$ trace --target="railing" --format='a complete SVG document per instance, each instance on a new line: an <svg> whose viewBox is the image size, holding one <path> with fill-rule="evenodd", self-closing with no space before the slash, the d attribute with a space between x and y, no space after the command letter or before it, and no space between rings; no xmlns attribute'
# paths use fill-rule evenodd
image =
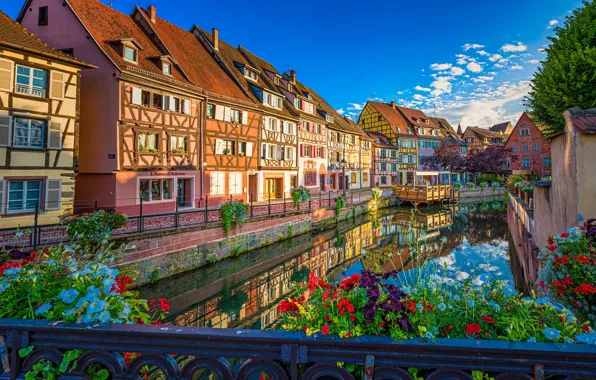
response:
<svg viewBox="0 0 596 380"><path fill-rule="evenodd" d="M596 379L596 347L586 345L508 342L454 339L437 339L436 343L421 339L394 341L387 337L374 336L342 339L318 335L307 337L302 333L270 331L151 326L143 325L80 325L72 324L58 325L54 322L0 319L0 332L2 343L0 347L4 372L0 379L22 379L35 363L45 359L59 366L66 351L77 349L86 351L78 361L77 367L68 375L68 379L87 379L87 368L96 362L108 370L113 380L139 378L142 367L147 366L155 378L176 379L210 378L246 380L264 378L275 380L356 379L390 379L413 380L408 368L422 369L418 375L427 380L472 380L471 371L480 371L497 380L521 380L553 378L571 380ZM365 374L359 377L347 371L346 366L357 365ZM127 365L122 355L126 352L135 352L139 355ZM24 359L19 358L18 350L33 346L32 352Z"/></svg>
<svg viewBox="0 0 596 380"><path fill-rule="evenodd" d="M33 88L32 86L17 84L15 87L15 92L20 94L24 94L37 97L45 98L46 96L46 90L37 88Z"/></svg>
<svg viewBox="0 0 596 380"><path fill-rule="evenodd" d="M199 207L189 209L179 208L179 199L170 200L173 210L169 212L148 213L147 209L155 204L147 203L140 200L139 205L131 206L135 211L128 213L128 223L122 228L113 230L112 235L116 236L136 234L151 231L190 228L212 224L220 221L220 216L216 205L226 200L238 199L236 196L207 197L191 201ZM281 194L279 199L272 195L266 196L264 201L259 201L251 197L247 219L265 217L291 215L302 212L334 207L336 198L345 192L348 204L369 201L372 197L370 189L359 190L341 190L317 193L311 193L310 201L299 204L298 209L294 208L293 201L290 193ZM54 244L68 241L69 237L66 233L66 226L61 224L52 224L40 225L36 224L14 228L0 229L0 249L4 247L14 249L35 248L49 244ZM73 206L77 213L93 212L102 209L117 209L117 207L110 207L99 204L96 200L83 205L81 204ZM35 223L38 220L36 212Z"/></svg>
<svg viewBox="0 0 596 380"><path fill-rule="evenodd" d="M403 186L394 186L394 194L401 200L419 203L429 203L450 200L456 198L456 192L450 185L426 186Z"/></svg>

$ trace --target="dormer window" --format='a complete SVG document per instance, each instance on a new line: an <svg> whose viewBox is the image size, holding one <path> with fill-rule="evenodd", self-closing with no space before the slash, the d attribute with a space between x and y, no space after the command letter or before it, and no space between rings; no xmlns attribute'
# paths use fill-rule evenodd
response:
<svg viewBox="0 0 596 380"><path fill-rule="evenodd" d="M172 76L172 67L171 63L167 62L163 62L162 65L162 70L163 74Z"/></svg>
<svg viewBox="0 0 596 380"><path fill-rule="evenodd" d="M429 120L425 120L425 123L428 124L429 124Z"/></svg>
<svg viewBox="0 0 596 380"><path fill-rule="evenodd" d="M417 119L417 121L416 119L417 123L421 123L421 119Z"/></svg>
<svg viewBox="0 0 596 380"><path fill-rule="evenodd" d="M329 114L326 114L326 121L330 122L334 122L334 116Z"/></svg>
<svg viewBox="0 0 596 380"><path fill-rule="evenodd" d="M293 91L293 85L290 83L288 83L288 89L289 91Z"/></svg>
<svg viewBox="0 0 596 380"><path fill-rule="evenodd" d="M128 61L136 63L138 62L138 50L130 46L125 45L123 49L123 58Z"/></svg>
<svg viewBox="0 0 596 380"><path fill-rule="evenodd" d="M258 77L258 73L254 70L251 69L247 67L244 67L244 76L249 79L255 81L257 81Z"/></svg>
<svg viewBox="0 0 596 380"><path fill-rule="evenodd" d="M279 77L275 76L277 77L274 77L274 83L275 85L279 85L280 83Z"/></svg>
<svg viewBox="0 0 596 380"><path fill-rule="evenodd" d="M281 97L274 94L272 94L268 92L263 92L263 104L272 107L280 109L282 108L282 99Z"/></svg>

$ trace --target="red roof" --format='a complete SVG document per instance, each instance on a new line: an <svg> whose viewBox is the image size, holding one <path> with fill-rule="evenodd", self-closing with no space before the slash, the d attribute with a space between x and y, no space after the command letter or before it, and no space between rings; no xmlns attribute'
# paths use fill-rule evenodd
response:
<svg viewBox="0 0 596 380"><path fill-rule="evenodd" d="M409 133L407 129L409 126L403 115L395 108L391 104L383 103L379 102L369 101L369 104L379 112L383 118L385 118L392 128L395 135L399 135L406 136L416 136L412 128ZM397 128L400 128L399 132Z"/></svg>
<svg viewBox="0 0 596 380"><path fill-rule="evenodd" d="M596 134L596 108L592 109L584 110L577 108L573 108L569 110L572 125L584 133L592 134Z"/></svg>
<svg viewBox="0 0 596 380"><path fill-rule="evenodd" d="M121 71L127 67L134 67L161 76L165 79L171 79L162 72L160 57L164 55L136 23L132 18L108 6L97 0L66 0L87 30L100 47L117 66ZM123 39L132 39L143 47L138 52L138 60L137 64L125 61L122 56L120 44ZM173 68L172 75L177 80L189 83L177 69Z"/></svg>

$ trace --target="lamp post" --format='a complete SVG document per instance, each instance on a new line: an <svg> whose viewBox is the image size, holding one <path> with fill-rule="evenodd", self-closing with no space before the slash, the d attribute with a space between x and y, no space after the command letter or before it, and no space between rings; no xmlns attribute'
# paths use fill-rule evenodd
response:
<svg viewBox="0 0 596 380"><path fill-rule="evenodd" d="M346 192L346 188L348 184L346 180L345 173L346 162L345 159L341 159L343 160L340 163L340 165L342 169L343 193L345 196Z"/></svg>

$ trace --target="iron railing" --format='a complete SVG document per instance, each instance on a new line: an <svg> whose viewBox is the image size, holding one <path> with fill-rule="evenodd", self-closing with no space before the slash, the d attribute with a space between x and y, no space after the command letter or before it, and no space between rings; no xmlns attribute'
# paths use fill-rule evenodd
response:
<svg viewBox="0 0 596 380"><path fill-rule="evenodd" d="M135 234L152 231L189 228L216 223L221 219L217 208L214 204L215 199L219 203L223 199L228 200L237 199L231 195L227 197L205 197L195 201L199 207L189 209L179 208L177 200L172 202L174 210L170 212L154 213L147 214L146 208L151 205L140 200L134 216L129 214L127 224L123 227L112 231L112 235L117 236ZM345 193L348 204L363 202L372 199L370 188L358 190L341 190L311 194L310 201L299 204L296 210L290 194L285 194L280 198L269 197L266 201L250 200L247 219L275 216L291 215L302 212L334 207L336 198ZM37 223L39 212L35 212L34 225L0 229L0 248L15 249L36 248L51 244L55 244L68 241L69 237L66 233L66 226L62 224L49 224L41 225ZM96 201L92 201L84 207L74 206L80 213L96 211L100 209L111 209L115 207L104 207Z"/></svg>
<svg viewBox="0 0 596 380"><path fill-rule="evenodd" d="M293 332L136 325L93 325L61 324L45 321L0 319L0 348L4 372L0 379L22 379L35 363L45 359L59 366L66 351L78 349L86 352L78 361L77 367L65 379L86 379L87 369L92 363L99 363L111 373L111 379L138 379L142 367L149 366L153 378L172 379L214 378L246 380L264 378L275 380L356 379L390 379L413 380L407 369L414 368L422 369L418 375L427 380L472 380L472 371L479 371L497 380L561 379L572 380L596 379L596 347L584 345L447 339L437 339L434 343L421 339L394 341L390 338L372 336L344 339L318 335L307 337L302 333ZM136 352L139 356L127 364L122 355L126 352ZM354 375L345 368L357 365L364 374ZM32 352L22 359L18 351L33 346Z"/></svg>

